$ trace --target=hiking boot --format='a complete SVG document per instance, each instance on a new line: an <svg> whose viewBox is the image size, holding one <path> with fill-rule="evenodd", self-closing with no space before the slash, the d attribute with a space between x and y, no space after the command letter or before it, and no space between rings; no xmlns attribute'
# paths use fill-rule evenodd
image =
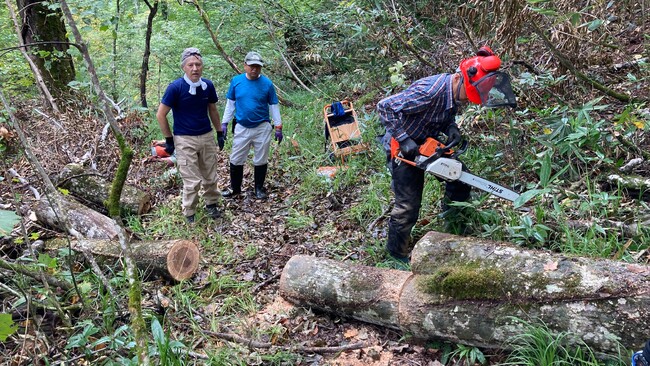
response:
<svg viewBox="0 0 650 366"><path fill-rule="evenodd" d="M255 195L257 199L263 199L261 200L267 199L268 196L265 189L263 187L261 188L256 188L255 191Z"/></svg>
<svg viewBox="0 0 650 366"><path fill-rule="evenodd" d="M227 189L221 192L221 196L225 198L235 198L241 194L241 191L234 191L230 189Z"/></svg>
<svg viewBox="0 0 650 366"><path fill-rule="evenodd" d="M243 175L244 167L243 165L235 165L231 163L230 166L230 170L231 188L227 190L221 192L222 197L227 198L234 198L240 194L241 194L241 187L243 179Z"/></svg>
<svg viewBox="0 0 650 366"><path fill-rule="evenodd" d="M209 216L214 219L216 219L222 216L222 213L218 208L216 204L209 204L211 205L206 205L206 211Z"/></svg>
<svg viewBox="0 0 650 366"><path fill-rule="evenodd" d="M195 215L193 214L185 217L187 223L189 224L193 224L195 221Z"/></svg>
<svg viewBox="0 0 650 366"><path fill-rule="evenodd" d="M256 198L264 200L268 197L266 191L264 187L264 183L267 175L268 163L263 165L255 166L254 169L254 176L255 192Z"/></svg>

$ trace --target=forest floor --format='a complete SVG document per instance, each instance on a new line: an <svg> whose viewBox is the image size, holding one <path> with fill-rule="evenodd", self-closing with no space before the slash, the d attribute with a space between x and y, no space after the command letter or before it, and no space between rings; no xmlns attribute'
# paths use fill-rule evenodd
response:
<svg viewBox="0 0 650 366"><path fill-rule="evenodd" d="M309 198L309 216L314 220L306 226L298 227L287 222L291 209L299 210L306 203L298 199L298 178L286 171L280 161L277 144L272 147L267 184L269 199L257 200L252 191L252 167L247 163L242 195L234 199L223 200L224 216L215 221L201 214L193 225L186 224L180 213L180 187L176 178L164 175L168 169L164 162L145 163L149 154L147 141L136 132L146 130L145 123L141 118L132 116L120 121L130 144L139 150L129 173L128 183L147 191L153 196L152 212L171 201L177 216L169 219L180 226L187 225L189 239L202 238L202 262L195 276L183 284L183 291L194 291L202 295L214 291L215 301L206 300L204 306L189 310L178 308L183 299L175 297L174 284L155 279L143 282L143 307L146 311L165 316L165 326L172 338L182 340L198 354L205 354L232 340L214 337L215 319L219 319L216 328L221 332L241 337L237 343L248 350L242 353L274 353L269 348L283 347L297 355L296 364L323 365L438 365L442 351L429 344L408 339L399 331L294 306L280 296L278 286L280 275L286 262L294 255L303 254L326 258L343 258L361 262L368 258L365 243L385 239L386 215L377 218L370 227L361 227L346 217L346 210L359 198L354 188ZM110 133L106 139L101 137L102 123L77 109L58 120L24 116L32 107L23 106L16 111L19 120L31 120L26 132L35 155L55 182L57 173L69 162L82 162L79 157L90 154L101 175L110 176L118 164L119 154ZM64 235L29 219L32 194L28 188L32 186L43 193L40 179L15 144L13 168L29 184L0 184L0 196L3 209L20 211L27 233L37 233L39 239L46 240ZM213 291L215 277L226 276L247 285L255 303L253 308L228 322L218 315L221 307L230 306L218 290ZM43 335L54 349L47 352L52 358L67 346L69 333L56 331L54 320L53 327L33 328L35 339ZM219 184L224 189L229 185L228 150L219 154ZM0 250L6 258L16 258L26 249L6 238L0 241ZM26 351L24 342L16 341L2 345L9 354L31 355L33 361L39 346ZM335 248L337 243L358 243L357 249L346 254ZM158 219L154 213L140 217L143 228ZM282 330L270 338L259 331L276 327ZM227 243L229 253L224 257L222 243ZM301 348L316 347L316 351L294 351ZM351 350L341 350L360 343L364 345ZM126 313L122 321L129 321ZM251 260L250 249L255 251ZM29 327L23 334L33 330Z"/></svg>
<svg viewBox="0 0 650 366"><path fill-rule="evenodd" d="M249 364L272 364L268 361L252 362L256 354L271 357L281 349L296 356L295 365L438 365L451 346L441 341L421 341L413 339L400 331L295 306L282 298L279 292L279 278L286 263L293 255L309 255L358 263L399 268L399 264L386 257L382 250L386 235L388 210L371 220L372 224L363 227L350 218L349 209L358 204L361 195L354 186L306 196L301 187L303 176L284 163L289 159L308 159L299 152L308 149L287 138L282 145L272 145L266 186L269 194L267 201L254 198L252 166L249 161L245 167L243 194L234 199L222 200L223 218L211 220L200 210L193 225L187 224L180 212L180 181L170 171L165 162L148 162L150 139L146 118L132 113L119 122L129 144L137 150L128 177L128 183L148 192L152 197L152 211L136 219L147 239L193 238L201 243L202 264L194 277L179 286L159 279L149 279L143 283L143 307L145 311L165 318L164 326L173 339L181 340L198 355L210 354L227 345ZM25 130L36 157L56 184L57 174L68 163L94 163L100 176L112 177L119 161L119 152L112 133L103 138L104 125L87 106L69 106L69 112L57 120L29 113L36 107L22 104L15 112L19 121L30 121ZM30 185L43 193L41 180L22 154L17 136L6 135L5 140L12 141L7 152L11 159L11 168L29 183L20 183L11 179L0 182L0 209L15 210L21 214L28 235L35 233L44 240L64 235L29 219L33 196ZM21 330L25 335L32 331L35 339L44 334L54 351L48 351L53 361L65 348L71 333L58 331L55 325ZM13 260L25 251L25 244L0 238L0 254ZM218 154L220 187L224 189L229 186L228 153L227 148ZM34 354L39 348L14 340L1 345L9 353ZM497 365L505 359L505 353L490 354L485 350L490 365ZM637 168L637 174L648 177L648 163ZM82 312L77 321L98 317L95 313ZM172 213L167 218L157 214L164 206ZM9 297L0 297L4 308L10 308ZM88 268L83 259L79 258L79 272ZM169 231L152 228L164 221ZM642 137L639 148L646 149L648 140ZM118 321L128 323L127 312ZM110 269L117 272L122 265L116 264ZM471 126L471 130L480 130L481 126ZM15 238L23 234L16 228ZM127 309L125 296L120 300Z"/></svg>

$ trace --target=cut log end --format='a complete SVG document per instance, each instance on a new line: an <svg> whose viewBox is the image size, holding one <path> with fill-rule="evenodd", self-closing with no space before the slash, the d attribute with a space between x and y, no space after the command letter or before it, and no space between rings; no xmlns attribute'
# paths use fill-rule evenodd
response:
<svg viewBox="0 0 650 366"><path fill-rule="evenodd" d="M200 257L200 253L196 244L192 241L183 240L178 242L172 246L167 255L167 268L169 273L172 278L178 281L188 279L195 273L198 268Z"/></svg>

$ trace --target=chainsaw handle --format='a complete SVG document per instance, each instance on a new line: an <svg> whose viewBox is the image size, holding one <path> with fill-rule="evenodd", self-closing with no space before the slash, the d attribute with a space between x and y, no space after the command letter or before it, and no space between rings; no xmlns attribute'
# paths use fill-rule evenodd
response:
<svg viewBox="0 0 650 366"><path fill-rule="evenodd" d="M451 156L452 158L456 158L467 150L468 146L468 141L463 139L459 148L455 150Z"/></svg>
<svg viewBox="0 0 650 366"><path fill-rule="evenodd" d="M400 154L394 157L395 160L398 160L398 162L403 162L409 165L413 166L417 166L417 164L413 161L408 160L402 157L400 152Z"/></svg>

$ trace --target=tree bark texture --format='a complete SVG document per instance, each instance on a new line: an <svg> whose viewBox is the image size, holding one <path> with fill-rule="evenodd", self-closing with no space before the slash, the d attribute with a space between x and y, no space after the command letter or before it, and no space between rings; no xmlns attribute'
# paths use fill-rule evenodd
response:
<svg viewBox="0 0 650 366"><path fill-rule="evenodd" d="M105 202L109 199L112 183L104 178L95 171L86 169L79 164L72 163L65 166L59 174L59 187L69 190L72 195L86 202L90 202L100 208L105 209ZM132 186L124 185L120 199L120 205L122 213L143 214L147 213L151 207L151 197L148 193L136 188Z"/></svg>
<svg viewBox="0 0 650 366"><path fill-rule="evenodd" d="M623 176L616 174L608 175L605 185L606 189L608 187L614 190L620 189L626 192L629 196L645 200L646 201L650 201L650 179L642 176Z"/></svg>
<svg viewBox="0 0 650 366"><path fill-rule="evenodd" d="M440 339L487 348L508 348L508 340L526 330L520 319L532 323L544 322L552 332L568 332L568 346L583 341L598 353L617 353L619 345L636 350L650 335L648 320L650 316L650 267L613 261L570 257L539 251L530 251L502 243L473 238L467 238L432 232L421 239L412 252L412 272L361 266L306 256L294 256L287 262L280 280L280 294L299 306L308 306L403 331L421 339Z"/></svg>
<svg viewBox="0 0 650 366"><path fill-rule="evenodd" d="M144 109L148 107L146 96L146 86L147 76L149 69L149 59L151 51L151 46L150 48L152 34L153 22L158 10L159 4L158 0L153 0L153 6L148 0L144 0L145 3L149 9L149 14L147 18L147 23L145 37L145 48L141 67L140 78L140 95L141 105Z"/></svg>
<svg viewBox="0 0 650 366"><path fill-rule="evenodd" d="M130 242L131 255L136 264L144 273L144 277L161 276L169 280L180 281L190 278L198 269L200 258L199 248L196 242L187 240L161 240L157 241L134 241ZM121 258L123 253L119 243L115 240L94 239L76 241L72 243L72 249L79 251L87 251L96 256L112 258Z"/></svg>
<svg viewBox="0 0 650 366"><path fill-rule="evenodd" d="M112 239L116 240L117 236L116 225L112 219L79 203L72 198L58 193L50 193L37 201L33 208L39 222L46 225L64 232L66 232L65 224L61 221L65 214L71 227L70 233L75 237L77 233L86 238L103 239ZM59 212L55 200L59 202L64 212Z"/></svg>
<svg viewBox="0 0 650 366"><path fill-rule="evenodd" d="M59 95L68 89L68 83L75 79L75 71L72 58L68 52L68 48L65 24L63 20L63 15L60 9L53 10L48 8L44 2L36 0L17 0L16 2L23 22L21 31L25 44L41 42L46 42L37 46L28 47L30 57L41 72L48 87Z"/></svg>

